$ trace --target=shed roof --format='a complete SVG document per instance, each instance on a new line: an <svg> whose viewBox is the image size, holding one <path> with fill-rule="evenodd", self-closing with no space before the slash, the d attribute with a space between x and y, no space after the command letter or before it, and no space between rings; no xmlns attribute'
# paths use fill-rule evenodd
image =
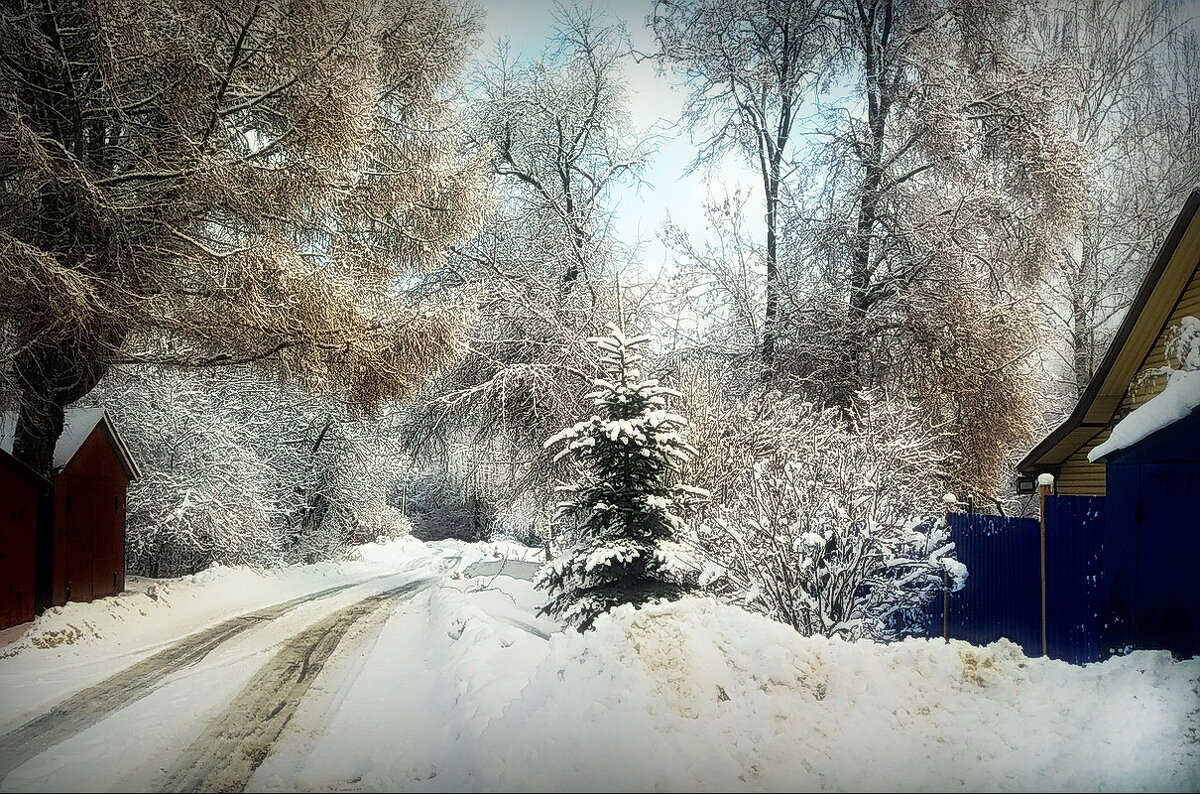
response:
<svg viewBox="0 0 1200 794"><path fill-rule="evenodd" d="M140 476L140 471L117 429L103 408L76 408L65 411L64 428L56 443L52 463L52 470L60 471L72 460L84 443L99 426L106 432L128 476L136 481ZM0 413L0 449L11 454L13 448L17 418L16 412Z"/></svg>
<svg viewBox="0 0 1200 794"><path fill-rule="evenodd" d="M6 449L0 446L0 461L4 461L32 479L37 480L42 485L48 485L49 481L42 475L15 457Z"/></svg>
<svg viewBox="0 0 1200 794"><path fill-rule="evenodd" d="M1166 323L1174 307L1196 270L1200 243L1200 186L1189 195L1129 308L1105 356L1069 417L1030 451L1016 468L1023 474L1029 475L1060 464L1110 424L1138 370Z"/></svg>

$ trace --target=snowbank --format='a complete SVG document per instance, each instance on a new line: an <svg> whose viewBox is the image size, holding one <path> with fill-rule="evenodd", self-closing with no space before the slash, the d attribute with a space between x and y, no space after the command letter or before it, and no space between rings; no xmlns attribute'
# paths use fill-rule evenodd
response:
<svg viewBox="0 0 1200 794"><path fill-rule="evenodd" d="M1091 450L1088 456L1089 461L1094 462L1111 453L1131 446L1152 434L1184 418L1200 405L1200 370L1188 371L1173 371L1163 391L1129 414L1115 426L1109 438Z"/></svg>
<svg viewBox="0 0 1200 794"><path fill-rule="evenodd" d="M356 588L247 632L156 692L10 774L4 785L27 790L68 790L78 778L94 789L144 790L195 736L181 715L216 715L282 641L323 615L381 585L370 577L412 571L443 575L442 582L399 603L382 624L357 628L299 705L293 719L247 787L247 791L680 790L1200 790L1200 659L1176 663L1166 653L1142 652L1085 667L1026 657L1008 641L981 648L958 642L912 640L890 645L801 637L787 626L705 598L613 612L582 636L532 614L546 598L529 583L505 575L469 576L469 566L507 554L537 554L508 544L421 543L409 540L363 546L354 561L260 572L223 568L168 582L138 581L139 592L86 605L72 605L41 620L27 639L51 637L59 621L85 630L69 644L24 647L0 662L0 722L20 723L21 715L131 663L146 647L241 612L349 582Z"/></svg>
<svg viewBox="0 0 1200 794"><path fill-rule="evenodd" d="M1144 652L1082 668L1025 656L1010 642L979 648L959 642L912 640L887 646L802 637L781 624L707 600L697 599L635 611L625 607L598 621L595 632L556 634L524 690L482 731L472 750L460 742L443 765L437 788L552 790L1130 790L1194 790L1199 786L1200 660L1174 664L1166 653Z"/></svg>

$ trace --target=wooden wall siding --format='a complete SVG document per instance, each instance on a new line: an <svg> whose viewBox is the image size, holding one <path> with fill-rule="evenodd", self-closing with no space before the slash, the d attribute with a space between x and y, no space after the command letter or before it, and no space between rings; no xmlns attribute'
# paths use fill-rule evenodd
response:
<svg viewBox="0 0 1200 794"><path fill-rule="evenodd" d="M1106 492L1106 474L1104 465L1088 461L1087 456L1091 449L1106 440L1111 432L1107 428L1099 432L1061 464L1055 485L1055 492L1062 495L1085 496L1103 496Z"/></svg>
<svg viewBox="0 0 1200 794"><path fill-rule="evenodd" d="M1200 316L1200 262L1197 262L1187 286L1180 297L1150 350L1139 367L1138 373L1126 394L1118 411L1118 416L1122 416L1143 404L1163 390L1167 379L1162 376L1153 376L1149 374L1169 365L1166 355L1166 343L1170 333L1185 316Z"/></svg>
<svg viewBox="0 0 1200 794"><path fill-rule="evenodd" d="M36 540L39 487L32 474L25 471L4 453L0 453L0 629L33 620L35 608L35 580Z"/></svg>
<svg viewBox="0 0 1200 794"><path fill-rule="evenodd" d="M53 603L58 606L68 601L88 601L124 590L124 552L125 496L129 478L104 428L101 424L84 443L68 464L55 478L55 549Z"/></svg>

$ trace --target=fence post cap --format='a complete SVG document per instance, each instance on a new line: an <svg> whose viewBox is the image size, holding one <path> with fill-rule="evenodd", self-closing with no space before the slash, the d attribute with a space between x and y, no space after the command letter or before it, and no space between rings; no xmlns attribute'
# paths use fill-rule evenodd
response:
<svg viewBox="0 0 1200 794"><path fill-rule="evenodd" d="M947 505L957 505L959 501L954 493L946 493L942 498L943 503Z"/></svg>
<svg viewBox="0 0 1200 794"><path fill-rule="evenodd" d="M1037 482L1038 486L1044 486L1053 485L1055 481L1054 475L1050 473L1042 473L1038 475Z"/></svg>

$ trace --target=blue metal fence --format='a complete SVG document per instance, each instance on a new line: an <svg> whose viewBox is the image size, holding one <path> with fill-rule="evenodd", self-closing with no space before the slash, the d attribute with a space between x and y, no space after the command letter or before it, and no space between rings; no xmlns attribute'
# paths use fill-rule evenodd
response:
<svg viewBox="0 0 1200 794"><path fill-rule="evenodd" d="M1046 540L1047 639L1049 656L1076 664L1097 661L1104 658L1102 615L1107 597L1102 567L1104 531L1104 497L1050 496L1046 498L1045 511L1047 527Z"/></svg>
<svg viewBox="0 0 1200 794"><path fill-rule="evenodd" d="M940 600L934 602L926 620L928 636L942 635L983 645L1004 637L1020 645L1027 655L1036 656L1042 653L1041 525L1038 519L956 513L949 515L950 537L956 546L955 557L969 568L966 587L944 599L948 613ZM1046 632L1048 656L1078 664L1105 658L1104 615L1107 597L1103 567L1104 499L1099 497L1050 496L1046 501Z"/></svg>
<svg viewBox="0 0 1200 794"><path fill-rule="evenodd" d="M986 644L1004 637L1020 645L1029 656L1041 653L1040 619L1040 532L1038 519L955 513L950 515L951 538L955 544L955 556L968 568L968 579L964 589L949 596L948 636L977 644Z"/></svg>

